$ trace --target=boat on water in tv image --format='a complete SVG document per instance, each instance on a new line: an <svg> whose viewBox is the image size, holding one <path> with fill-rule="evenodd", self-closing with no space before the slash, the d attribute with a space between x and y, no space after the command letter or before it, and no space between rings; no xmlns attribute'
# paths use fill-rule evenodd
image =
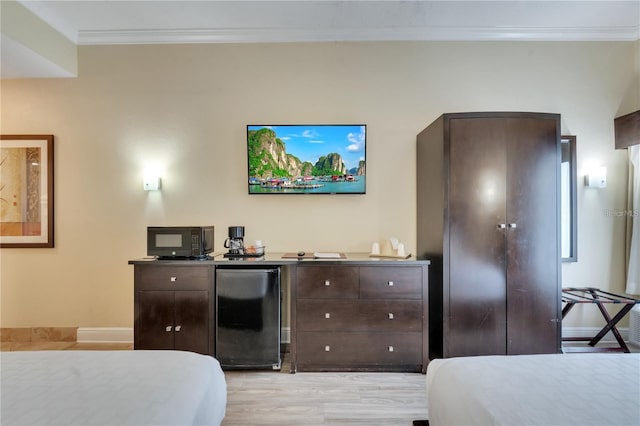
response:
<svg viewBox="0 0 640 426"><path fill-rule="evenodd" d="M247 125L248 178L248 194L366 194L366 125L328 125Z"/></svg>

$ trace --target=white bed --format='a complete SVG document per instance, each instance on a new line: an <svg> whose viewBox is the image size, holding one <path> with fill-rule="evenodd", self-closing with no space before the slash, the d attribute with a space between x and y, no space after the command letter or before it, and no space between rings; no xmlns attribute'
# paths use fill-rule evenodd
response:
<svg viewBox="0 0 640 426"><path fill-rule="evenodd" d="M640 354L616 353L502 356L493 356L438 359L431 361L427 370L427 394L429 422L431 426L450 425L640 425Z"/></svg>
<svg viewBox="0 0 640 426"><path fill-rule="evenodd" d="M0 352L1 368L1 399L0 424L6 425L219 425L225 415L226 403L226 382L218 361L211 357L188 352L170 351L39 351L33 352Z"/></svg>

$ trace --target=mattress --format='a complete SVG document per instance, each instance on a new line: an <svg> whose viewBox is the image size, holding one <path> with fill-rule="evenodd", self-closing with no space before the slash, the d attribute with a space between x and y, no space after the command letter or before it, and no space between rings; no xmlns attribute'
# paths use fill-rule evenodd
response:
<svg viewBox="0 0 640 426"><path fill-rule="evenodd" d="M224 417L226 406L226 382L218 361L209 356L179 351L43 351L39 352L0 352L1 369L0 374L1 405L0 422L3 425L219 425Z"/></svg>
<svg viewBox="0 0 640 426"><path fill-rule="evenodd" d="M437 359L430 362L427 371L427 396L430 426L448 425L640 425L640 354L614 353L575 354L466 357L462 358Z"/></svg>

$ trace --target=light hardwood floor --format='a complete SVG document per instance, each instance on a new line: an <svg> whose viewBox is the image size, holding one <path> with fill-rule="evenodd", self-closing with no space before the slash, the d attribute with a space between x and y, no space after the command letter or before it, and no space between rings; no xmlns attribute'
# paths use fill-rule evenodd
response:
<svg viewBox="0 0 640 426"><path fill-rule="evenodd" d="M304 373L290 374L286 367L289 360L285 359L283 371L225 371L227 386L227 411L222 426L241 425L245 426L264 425L329 425L410 426L413 420L427 419L426 398L426 376L418 373ZM17 343L3 341L0 348L5 351L13 350L132 350L132 344L95 344L68 342Z"/></svg>
<svg viewBox="0 0 640 426"><path fill-rule="evenodd" d="M228 390L227 413L223 425L409 425L416 419L427 419L426 400L426 381L424 375L417 373L298 373L294 374L271 372L225 372Z"/></svg>

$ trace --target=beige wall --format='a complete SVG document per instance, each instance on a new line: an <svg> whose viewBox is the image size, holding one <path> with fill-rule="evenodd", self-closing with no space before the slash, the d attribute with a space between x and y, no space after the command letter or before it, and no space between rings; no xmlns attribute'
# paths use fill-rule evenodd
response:
<svg viewBox="0 0 640 426"><path fill-rule="evenodd" d="M55 215L56 247L52 249L3 249L1 255L1 318L3 327L40 326L131 327L133 320L132 269L127 260L144 256L146 225L215 224L217 249L221 249L228 225L245 224L248 240L262 239L270 251L319 250L368 251L373 240L394 235L405 242L410 252L415 252L415 135L443 112L486 111L532 111L562 113L562 133L578 135L578 170L593 161L608 166L610 182L605 190L589 190L579 184L579 263L563 265L564 284L596 286L623 291L624 221L603 215L603 209L625 209L626 153L614 151L613 118L629 99L628 89L637 83L635 74L637 43L393 42L363 43L119 46L87 46L79 48L79 77L75 79L2 80L2 133L55 134ZM247 196L245 125L251 123L366 123L368 127L367 195L361 196ZM161 167L163 191L143 192L142 175L147 166ZM600 323L597 315L583 314L588 322Z"/></svg>

